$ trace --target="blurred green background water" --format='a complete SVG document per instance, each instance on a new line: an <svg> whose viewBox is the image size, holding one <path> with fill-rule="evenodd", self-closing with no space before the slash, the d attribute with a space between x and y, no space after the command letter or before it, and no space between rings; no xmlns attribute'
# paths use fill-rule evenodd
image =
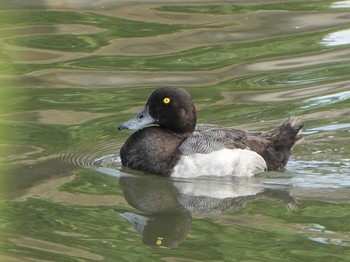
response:
<svg viewBox="0 0 350 262"><path fill-rule="evenodd" d="M0 2L0 88L1 230L1 261L266 261L350 261L350 106L350 1L238 1L221 3L173 1L42 1L12 1ZM191 93L198 112L198 121L253 130L267 130L291 115L298 115L305 123L305 141L296 147L293 157L283 173L267 173L248 180L224 179L201 179L194 181L163 179L143 175L121 167L117 153L130 132L117 132L114 127L139 111L155 87L166 86L182 86Z"/></svg>

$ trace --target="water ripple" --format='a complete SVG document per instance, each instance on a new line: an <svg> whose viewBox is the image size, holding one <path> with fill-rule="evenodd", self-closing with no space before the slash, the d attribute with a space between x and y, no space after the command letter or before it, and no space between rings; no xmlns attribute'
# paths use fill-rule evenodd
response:
<svg viewBox="0 0 350 262"><path fill-rule="evenodd" d="M75 166L90 168L94 168L102 164L111 168L113 162L113 168L120 168L120 161L117 154L115 154L121 146L120 143L106 141L106 142L95 144L85 145L75 148L74 151L62 152L57 155L59 160L67 164L71 164Z"/></svg>
<svg viewBox="0 0 350 262"><path fill-rule="evenodd" d="M322 39L321 43L326 46L334 46L349 45L350 43L350 29L346 29L348 30L343 30L332 33L329 34Z"/></svg>
<svg viewBox="0 0 350 262"><path fill-rule="evenodd" d="M344 101L350 98L350 91L344 91L346 92L341 92L328 95L311 98L303 101L301 102L309 105L301 106L300 109L306 109L317 108L328 105L343 101Z"/></svg>

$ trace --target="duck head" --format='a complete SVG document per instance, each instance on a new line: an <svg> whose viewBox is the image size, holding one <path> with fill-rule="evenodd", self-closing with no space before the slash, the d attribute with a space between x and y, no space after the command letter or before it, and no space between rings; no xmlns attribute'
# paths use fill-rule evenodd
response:
<svg viewBox="0 0 350 262"><path fill-rule="evenodd" d="M133 130L137 130L151 124L155 124L165 129L167 129L179 134L190 134L194 132L196 121L196 110L194 105L188 92L181 88L168 87L164 87L155 90L149 98L145 106L141 111L141 112L131 119L118 126L118 130L126 129Z"/></svg>

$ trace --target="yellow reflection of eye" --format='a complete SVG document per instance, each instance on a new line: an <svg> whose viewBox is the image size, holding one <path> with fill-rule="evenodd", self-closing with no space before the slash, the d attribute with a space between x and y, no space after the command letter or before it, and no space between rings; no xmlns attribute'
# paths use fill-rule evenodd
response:
<svg viewBox="0 0 350 262"><path fill-rule="evenodd" d="M163 237L157 237L156 244L158 246L160 246L162 243Z"/></svg>
<svg viewBox="0 0 350 262"><path fill-rule="evenodd" d="M163 99L163 104L165 104L165 105L169 104L171 100L169 100L171 99L167 97Z"/></svg>

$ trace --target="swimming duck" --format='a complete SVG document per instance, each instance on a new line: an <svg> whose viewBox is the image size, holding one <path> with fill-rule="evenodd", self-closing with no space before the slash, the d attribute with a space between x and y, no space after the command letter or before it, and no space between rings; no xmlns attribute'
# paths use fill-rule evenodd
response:
<svg viewBox="0 0 350 262"><path fill-rule="evenodd" d="M235 128L228 128L215 125L196 123L196 109L188 92L182 88L162 87L154 91L150 96L145 106L139 114L118 126L119 130L125 129L136 130L126 141L119 152L123 166L142 171L162 176L183 177L212 176L252 176L267 170L282 170L287 163L294 145L301 137L298 133L303 126L302 122L294 117L287 119L278 127L269 131L258 134L254 134Z"/></svg>

